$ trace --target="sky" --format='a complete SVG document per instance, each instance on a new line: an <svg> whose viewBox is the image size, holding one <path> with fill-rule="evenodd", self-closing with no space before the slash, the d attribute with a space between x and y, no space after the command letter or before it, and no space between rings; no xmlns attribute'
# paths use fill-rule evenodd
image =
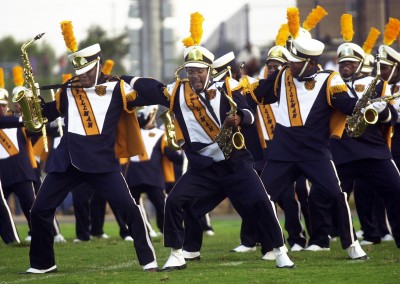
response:
<svg viewBox="0 0 400 284"><path fill-rule="evenodd" d="M66 1L54 0L2 0L1 9L2 26L0 24L0 38L11 34L16 40L23 41L30 40L39 33L46 32L41 41L45 41L54 47L57 55L61 55L66 52L65 44L62 37L59 23L64 20L71 20L74 28L74 33L77 40L86 38L86 30L93 25L99 25L110 34L122 32L128 23L129 0L70 0ZM176 18L171 21L176 30L177 37L182 38L189 36L190 14L197 11L203 14L205 20L203 24L203 40L217 27L219 23L233 14L248 1L250 5L250 40L257 45L264 45L273 40L280 25L286 21L286 8L295 5L295 0L250 0L246 1L240 0L173 0L176 5Z"/></svg>

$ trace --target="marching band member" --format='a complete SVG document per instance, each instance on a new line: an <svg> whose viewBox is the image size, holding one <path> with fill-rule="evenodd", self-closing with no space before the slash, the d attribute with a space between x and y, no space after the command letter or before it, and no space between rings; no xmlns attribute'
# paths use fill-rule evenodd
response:
<svg viewBox="0 0 400 284"><path fill-rule="evenodd" d="M118 157L126 157L133 154L142 153L143 149L131 149L140 145L140 132L129 129L130 135L136 132L136 143L123 145L127 138L126 126L117 123L137 123L136 117L128 114L133 112L127 102L138 94L117 77L106 76L101 71L102 60L100 45L96 44L78 51L76 40L66 42L68 48L74 52L68 56L69 60L73 65L77 76L62 85L56 95L56 101L43 104L43 114L51 122L62 114L66 126L66 130L57 148L54 152L53 159L31 211L32 233L32 239L30 251L30 262L31 266L25 273L48 273L57 271L52 240L51 227L56 208L64 200L70 189L84 182L96 189L108 200L116 206L126 220L131 234L135 240L134 244L139 262L143 267L143 271L158 271L157 264L153 247L149 237L139 208L132 197L121 173ZM119 134L125 134L125 138L117 139L117 128Z"/></svg>
<svg viewBox="0 0 400 284"><path fill-rule="evenodd" d="M186 268L186 262L182 252L185 230L183 224L183 209L190 207L196 216L200 217L214 209L227 196L241 216L252 215L257 219L257 224L263 233L263 238L269 233L273 245L277 268L293 268L294 264L288 256L281 229L274 208L264 187L253 167L253 158L249 151L244 148L239 133L235 148L226 133L235 133L238 126L245 127L254 124L254 116L248 107L245 98L238 92L232 92L230 85L233 81L218 82L210 86L211 80L211 71L214 55L205 48L199 45L202 33L201 24L204 18L198 13L193 13L191 17L191 37L184 39L184 43L187 47L184 52L184 66L188 79L182 81L178 78L176 82L164 89L154 81L154 88L149 87L151 79L145 79L124 77L135 90L141 90L145 84L149 96L147 99L169 107L175 113L175 122L184 140L182 145L189 162L189 168L178 181L166 200L164 228L164 245L171 248L171 255L163 267L164 271L178 270ZM137 96L136 103L140 104L145 96Z"/></svg>
<svg viewBox="0 0 400 284"><path fill-rule="evenodd" d="M352 190L354 180L362 180L375 188L376 193L383 198L388 214L388 218L393 230L393 235L398 246L400 245L400 233L399 228L400 213L398 209L400 205L400 178L398 170L393 162L391 153L388 144L388 140L385 136L385 131L390 132L389 128L397 122L397 113L391 104L379 100L366 107L366 109L372 108L376 114L376 122L369 123L362 135L351 136L344 132L341 140L331 140L331 148L333 157L342 186L343 190L349 194ZM339 62L339 72L346 83L351 93L359 100L370 100L391 95L386 82L374 77L362 75L360 71L365 57L365 51L359 46L350 42L351 40L339 46L337 51ZM373 203L363 202L361 207L356 201L357 212L360 212L360 222L363 229L363 238L362 245L381 242L381 237L377 229L371 229L365 221L364 215L372 213ZM364 188L357 188L358 195L363 195ZM377 67L379 72L380 64L378 60Z"/></svg>
<svg viewBox="0 0 400 284"><path fill-rule="evenodd" d="M329 124L332 108L339 110L345 114L350 114L355 104L355 100L348 95L346 85L337 73L319 71L318 60L324 49L324 44L317 40L304 37L298 37L298 31L292 30L293 46L290 52L289 62L288 66L275 73L265 80L260 80L254 91L258 98L265 103L273 103L279 100L279 110L276 125L268 159L261 176L265 186L273 201L278 200L286 188L291 184L302 174L334 203L337 213L340 217L340 234L343 248L347 249L350 259L364 259L368 257L362 249L354 234L353 224L349 215L349 209L345 194L341 191L329 148ZM342 127L345 125L342 118Z"/></svg>

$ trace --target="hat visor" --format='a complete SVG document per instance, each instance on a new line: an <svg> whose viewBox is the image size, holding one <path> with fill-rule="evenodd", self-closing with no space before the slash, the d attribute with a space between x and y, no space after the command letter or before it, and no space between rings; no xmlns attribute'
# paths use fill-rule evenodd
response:
<svg viewBox="0 0 400 284"><path fill-rule="evenodd" d="M228 72L229 71L226 71L222 72L222 73L215 77L213 77L213 81L216 81L217 82L221 80Z"/></svg>
<svg viewBox="0 0 400 284"><path fill-rule="evenodd" d="M360 62L360 60L352 57L342 57L344 58L340 58L338 62L340 63L345 61L356 62Z"/></svg>
<svg viewBox="0 0 400 284"><path fill-rule="evenodd" d="M206 68L210 67L208 65L196 62L189 62L185 64L184 63L184 67L191 67L202 68Z"/></svg>
<svg viewBox="0 0 400 284"><path fill-rule="evenodd" d="M0 100L0 104L3 105L7 105L8 103L8 101L4 100Z"/></svg>
<svg viewBox="0 0 400 284"><path fill-rule="evenodd" d="M75 69L75 71L76 75L80 75L85 73L89 71L93 68L94 68L94 67L98 61L96 60L95 62L91 63L88 65L84 67L79 69Z"/></svg>
<svg viewBox="0 0 400 284"><path fill-rule="evenodd" d="M372 72L373 71L373 67L365 66L363 68L362 66L361 72L366 73Z"/></svg>
<svg viewBox="0 0 400 284"><path fill-rule="evenodd" d="M381 58L380 59L379 63L382 65L386 65L393 66L394 65L393 62L385 60L386 59Z"/></svg>
<svg viewBox="0 0 400 284"><path fill-rule="evenodd" d="M302 62L306 61L306 59L298 57L296 57L291 53L290 52L287 56L289 62Z"/></svg>

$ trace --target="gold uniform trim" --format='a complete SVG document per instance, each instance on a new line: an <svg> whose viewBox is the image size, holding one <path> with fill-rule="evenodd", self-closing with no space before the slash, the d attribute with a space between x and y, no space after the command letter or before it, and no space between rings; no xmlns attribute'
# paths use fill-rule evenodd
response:
<svg viewBox="0 0 400 284"><path fill-rule="evenodd" d="M76 103L81 119L86 135L90 136L91 135L99 135L100 133L97 123L96 119L86 92L81 88L74 88L74 83L72 89L71 87L71 91Z"/></svg>
<svg viewBox="0 0 400 284"><path fill-rule="evenodd" d="M198 95L194 93L190 86L189 82L185 82L184 87L184 96L186 104L193 113L197 121L208 135L213 142L215 138L219 131L219 128L214 122L208 115L205 108L201 103Z"/></svg>
<svg viewBox="0 0 400 284"><path fill-rule="evenodd" d="M268 104L264 105L259 105L261 116L263 122L269 139L272 140L276 123L276 120L272 109L270 105Z"/></svg>
<svg viewBox="0 0 400 284"><path fill-rule="evenodd" d="M13 156L19 153L18 149L16 147L9 137L7 135L1 128L0 131L0 142L1 144L10 156Z"/></svg>
<svg viewBox="0 0 400 284"><path fill-rule="evenodd" d="M301 116L300 107L298 99L297 92L295 84L293 80L293 77L290 71L290 69L287 69L285 73L285 86L287 102L288 113L291 126L294 127L299 126L303 126L303 124Z"/></svg>

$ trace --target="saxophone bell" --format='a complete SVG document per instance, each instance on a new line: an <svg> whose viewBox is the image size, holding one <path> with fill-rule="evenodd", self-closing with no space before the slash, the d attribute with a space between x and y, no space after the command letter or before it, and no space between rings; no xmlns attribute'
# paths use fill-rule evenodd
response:
<svg viewBox="0 0 400 284"><path fill-rule="evenodd" d="M240 132L238 131L234 133L232 137L232 143L235 148L235 149L240 150L244 148L245 148L245 140L243 134Z"/></svg>

